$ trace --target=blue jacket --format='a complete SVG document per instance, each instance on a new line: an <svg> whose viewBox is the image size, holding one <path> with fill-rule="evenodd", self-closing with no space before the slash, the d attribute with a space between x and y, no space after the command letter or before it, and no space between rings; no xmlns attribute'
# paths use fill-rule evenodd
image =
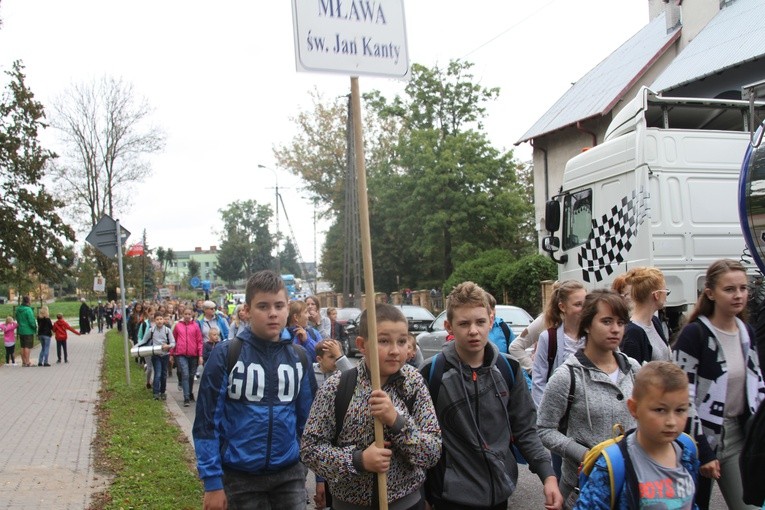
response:
<svg viewBox="0 0 765 510"><path fill-rule="evenodd" d="M508 349L509 345L513 340L515 336L509 326L505 325L505 326L509 332L509 340L505 334L504 329L501 325L504 321L499 317L495 317L495 319L492 328L489 332L489 339L498 349L500 353L508 353Z"/></svg>
<svg viewBox="0 0 765 510"><path fill-rule="evenodd" d="M217 326L220 331L220 341L228 339L229 335L229 326L227 321L225 317L220 314L216 313L216 318ZM204 315L202 315L197 321L201 331L205 332L203 328Z"/></svg>
<svg viewBox="0 0 765 510"><path fill-rule="evenodd" d="M610 479L605 459L602 454L598 459L582 491L573 510L582 509L610 510L610 500L611 496ZM639 508L639 490L634 476L629 476L629 469L626 469L625 481L617 503L617 509L628 509ZM683 448L681 459L681 464L692 476L694 483L698 484L699 468L699 461L695 452ZM693 508L699 509L694 501Z"/></svg>
<svg viewBox="0 0 765 510"><path fill-rule="evenodd" d="M302 345L305 349L308 355L308 359L313 363L316 359L316 353L315 348L319 341L321 341L321 337L319 331L310 326L305 328L307 338L305 343L301 343L296 334L296 327L288 327L287 330L293 343L297 345Z"/></svg>
<svg viewBox="0 0 765 510"><path fill-rule="evenodd" d="M274 473L292 466L300 461L299 442L314 397L316 384L310 360L303 367L297 350L302 348L294 345L283 335L279 342L265 341L252 335L250 328L244 328L237 333L242 342L240 355L230 374L226 373L227 355L233 341L220 342L211 352L200 383L193 432L199 474L204 483L205 492L223 488L222 476L224 467L258 475Z"/></svg>

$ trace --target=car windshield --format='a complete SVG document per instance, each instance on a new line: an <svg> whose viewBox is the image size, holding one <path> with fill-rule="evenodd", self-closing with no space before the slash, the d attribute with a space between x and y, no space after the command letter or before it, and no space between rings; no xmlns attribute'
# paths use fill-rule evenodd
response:
<svg viewBox="0 0 765 510"><path fill-rule="evenodd" d="M426 309L421 307L415 306L405 306L407 307L402 307L402 311L407 318L407 319L419 321L430 321L434 320L434 316Z"/></svg>
<svg viewBox="0 0 765 510"><path fill-rule="evenodd" d="M511 308L497 307L496 312L499 317L502 318L505 323L515 325L521 325L526 326L530 323L532 319L529 314L522 309L518 308Z"/></svg>
<svg viewBox="0 0 765 510"><path fill-rule="evenodd" d="M434 321L431 326L433 331L438 331L445 330L446 311L442 311Z"/></svg>

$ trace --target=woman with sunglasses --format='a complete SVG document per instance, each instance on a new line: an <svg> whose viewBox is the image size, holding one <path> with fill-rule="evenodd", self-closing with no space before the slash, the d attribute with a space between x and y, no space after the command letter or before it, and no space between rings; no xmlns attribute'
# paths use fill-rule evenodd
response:
<svg viewBox="0 0 765 510"><path fill-rule="evenodd" d="M662 324L656 313L663 309L670 291L666 287L665 277L661 271L653 267L642 267L631 270L626 276L626 283L631 289L631 298L633 305L630 322L626 326L624 336L620 346L621 351L642 365L651 361L671 361L671 350Z"/></svg>

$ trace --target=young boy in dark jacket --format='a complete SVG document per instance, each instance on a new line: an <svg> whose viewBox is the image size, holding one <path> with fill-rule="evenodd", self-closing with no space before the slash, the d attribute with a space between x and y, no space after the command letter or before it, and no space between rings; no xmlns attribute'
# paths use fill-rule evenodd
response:
<svg viewBox="0 0 765 510"><path fill-rule="evenodd" d="M271 271L260 271L252 276L247 283L245 308L249 316L249 325L238 332L237 338L222 342L211 351L200 382L193 433L199 474L204 483L204 508L268 508L278 501L280 508L305 508L306 499L305 482L306 471L299 458L299 439L309 412L316 385L311 365L302 347L291 343L283 334L287 319L289 304L282 277Z"/></svg>
<svg viewBox="0 0 765 510"><path fill-rule="evenodd" d="M443 446L441 460L428 474L426 489L429 501L435 509L505 509L517 482L518 468L511 446L512 440L528 462L529 468L538 475L544 486L545 509L560 509L563 502L552 467L550 457L537 436L535 408L518 362L509 357L503 360L495 345L487 340L493 323L487 292L473 282L465 282L455 287L447 299L447 319L444 324L448 332L454 335L454 342L448 342L437 356L444 356L444 367L434 406L442 428ZM514 375L514 383L510 389L498 364L507 362ZM432 358L422 364L421 373L428 382L434 363Z"/></svg>

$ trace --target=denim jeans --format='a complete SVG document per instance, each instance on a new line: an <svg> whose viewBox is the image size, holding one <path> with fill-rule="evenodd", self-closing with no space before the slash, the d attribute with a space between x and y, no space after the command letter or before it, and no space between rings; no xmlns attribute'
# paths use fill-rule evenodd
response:
<svg viewBox="0 0 765 510"><path fill-rule="evenodd" d="M193 394L194 378L198 364L198 357L194 356L176 356L175 360L178 366L180 373L180 378L184 396L184 400L189 400Z"/></svg>
<svg viewBox="0 0 765 510"><path fill-rule="evenodd" d="M153 393L155 396L166 392L166 387L168 363L169 359L166 355L164 356L152 355L151 360L154 373L153 382Z"/></svg>
<svg viewBox="0 0 765 510"><path fill-rule="evenodd" d="M41 348L38 359L38 365L42 365L49 362L49 356L51 337L44 335L39 335L39 339L41 344Z"/></svg>
<svg viewBox="0 0 765 510"><path fill-rule="evenodd" d="M224 469L223 483L229 509L234 510L302 510L306 508L306 492L305 488L306 476L306 469L302 463L298 462L296 464L281 471L266 475L256 475Z"/></svg>

